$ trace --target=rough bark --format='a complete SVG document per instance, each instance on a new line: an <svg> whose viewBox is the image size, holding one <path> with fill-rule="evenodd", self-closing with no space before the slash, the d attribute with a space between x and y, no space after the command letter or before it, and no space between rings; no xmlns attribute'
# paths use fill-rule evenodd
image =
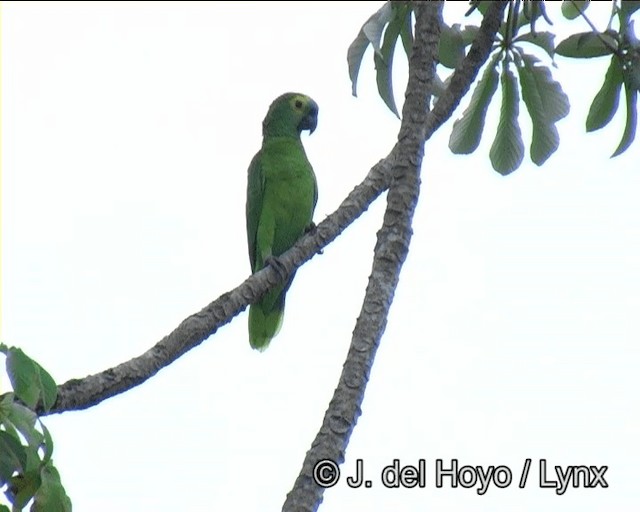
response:
<svg viewBox="0 0 640 512"><path fill-rule="evenodd" d="M324 417L322 425L306 456L300 473L283 506L284 512L311 512L318 509L325 489L314 480L314 471L318 463L324 465L325 461L341 464L352 432L361 413L361 406L376 352L385 329L388 314L399 279L401 269L408 253L412 232L411 223L419 195L421 166L425 142L443 122L451 116L460 100L468 90L483 63L487 60L505 5L491 6L479 35L465 60L455 74L447 91L440 99L432 113L428 112L430 94L435 68L443 4L439 2L413 2L416 19L414 44L409 63L409 77L403 110L403 118L397 144L385 160L393 162L391 169L392 180L387 198L387 208L374 252L373 265L361 311L356 323L351 344L338 385Z"/></svg>
<svg viewBox="0 0 640 512"><path fill-rule="evenodd" d="M438 2L415 2L414 9L416 19L414 45L409 61L409 77L398 141L390 155L392 162L392 180L387 198L387 207L374 251L373 265L361 311L354 330L350 349L336 390L324 418L322 426L305 458L302 470L284 504L283 511L315 511L321 502L324 489L313 478L315 465L320 461L330 460L341 464L344 460L346 447L361 411L361 405L376 351L385 328L388 314L398 282L401 269L407 255L412 233L411 224L418 198L427 113L429 107L431 84L434 77L443 3Z"/></svg>
<svg viewBox="0 0 640 512"><path fill-rule="evenodd" d="M58 396L53 408L45 413L40 406L37 413L44 415L88 408L141 384L184 354L204 341L281 281L282 277L286 278L300 266L318 253L363 213L378 196L388 188L390 161L382 160L372 168L363 182L354 188L337 210L320 223L314 232L304 237L291 249L278 258L286 271L282 276L270 267L257 272L231 291L225 293L198 312L191 315L184 320L170 333L142 354L116 366L80 379L72 379L58 386Z"/></svg>

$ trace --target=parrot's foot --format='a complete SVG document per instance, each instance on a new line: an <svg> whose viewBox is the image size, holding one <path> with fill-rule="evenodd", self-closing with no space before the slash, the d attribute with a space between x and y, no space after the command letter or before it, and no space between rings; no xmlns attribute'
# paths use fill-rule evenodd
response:
<svg viewBox="0 0 640 512"><path fill-rule="evenodd" d="M308 225L304 232L306 234L313 234L316 232L317 228L316 224L313 222L311 222L309 226Z"/></svg>
<svg viewBox="0 0 640 512"><path fill-rule="evenodd" d="M268 256L264 261L265 265L271 266L278 274L283 281L287 275L286 269L282 263L277 257L273 256Z"/></svg>
<svg viewBox="0 0 640 512"><path fill-rule="evenodd" d="M315 223L313 222L311 222L309 226L305 229L304 233L313 235L317 231L317 227ZM323 250L321 249L316 253L321 255L323 254Z"/></svg>

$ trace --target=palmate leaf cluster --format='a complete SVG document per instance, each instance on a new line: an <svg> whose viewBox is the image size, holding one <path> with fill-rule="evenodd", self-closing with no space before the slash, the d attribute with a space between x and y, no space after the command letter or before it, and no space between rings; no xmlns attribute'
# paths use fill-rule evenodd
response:
<svg viewBox="0 0 640 512"><path fill-rule="evenodd" d="M590 31L574 34L556 45L554 32L539 29L541 24L552 25L543 1L512 0L509 4L491 56L474 88L468 107L454 123L449 142L450 150L456 154L469 154L477 149L483 135L488 108L493 100L501 102L498 124L489 155L493 168L505 176L522 165L525 149L519 118L520 109L523 103L533 128L528 152L535 165L542 165L559 147L559 135L555 124L569 113L569 100L559 83L553 78L551 70L556 55L572 58L610 57L611 61L601 89L593 100L586 123L587 132L607 126L617 111L621 91L624 85L626 101L626 126L620 142L612 156L617 156L626 150L634 140L637 123L637 98L640 87L640 45L634 35L632 15L640 8L640 1L611 1L612 10L608 28L603 32L597 31L586 15L590 1L562 1L561 13L567 20L582 19L592 27ZM410 55L412 39L412 11L410 2L396 1L386 3L366 21L348 52L348 66L354 96L361 62L369 45L373 47L378 91L385 104L397 115L392 86L392 63L397 40L401 38L406 54ZM459 66L479 29L476 25L442 25L438 57L441 68L452 70ZM476 9L484 14L490 2L471 2L470 13ZM446 83L446 79L433 91L436 97ZM618 29L612 28L615 21Z"/></svg>
<svg viewBox="0 0 640 512"><path fill-rule="evenodd" d="M626 123L622 138L613 156L623 153L633 142L637 125L637 101L640 88L640 42L635 37L633 15L640 7L640 1L612 2L612 10L607 29L603 33L596 30L574 34L557 45L556 54L572 58L581 58L610 57L610 62L601 88L592 102L586 122L587 131L598 130L609 123L618 109L621 91L624 86L626 102ZM584 1L583 12L586 17L586 9L590 3ZM612 28L613 21L617 21L618 31Z"/></svg>
<svg viewBox="0 0 640 512"><path fill-rule="evenodd" d="M52 461L53 441L49 432L34 411L39 403L45 411L50 410L57 397L57 387L55 381L38 363L27 356L21 349L0 344L0 351L6 355L6 370L13 389L13 393L6 393L0 399L0 488L12 505L11 511L21 511L32 501L30 510L34 512L71 511L71 503L61 483L59 474ZM9 512L9 508L0 504L0 512Z"/></svg>

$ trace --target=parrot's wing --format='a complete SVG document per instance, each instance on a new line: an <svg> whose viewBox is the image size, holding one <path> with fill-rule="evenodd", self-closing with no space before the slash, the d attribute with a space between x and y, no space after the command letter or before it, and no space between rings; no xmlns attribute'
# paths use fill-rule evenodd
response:
<svg viewBox="0 0 640 512"><path fill-rule="evenodd" d="M318 189L317 182L314 174L313 182L314 180L314 192L313 205L312 212L314 211L317 204L318 196ZM311 173L313 174L313 169L311 169Z"/></svg>
<svg viewBox="0 0 640 512"><path fill-rule="evenodd" d="M248 171L247 201L246 206L246 221L249 255L252 272L259 270L255 268L256 264L256 241L259 219L262 211L264 194L264 175L261 163L261 150L254 157L251 162Z"/></svg>

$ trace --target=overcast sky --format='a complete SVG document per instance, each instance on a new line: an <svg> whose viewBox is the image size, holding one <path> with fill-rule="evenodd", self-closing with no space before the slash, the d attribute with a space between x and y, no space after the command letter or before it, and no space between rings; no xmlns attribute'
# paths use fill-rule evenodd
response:
<svg viewBox="0 0 640 512"><path fill-rule="evenodd" d="M247 166L261 144L261 123L271 101L285 91L310 94L320 105L318 130L302 138L320 184L316 223L330 213L394 143L400 124L377 96L370 52L363 63L358 98L352 97L346 64L346 48L379 2L301 3L4 3L2 7L2 342L20 347L46 367L59 383L106 369L142 353L192 313L240 283L249 274L244 217ZM360 458L373 488L349 489L343 480L326 492L321 511L368 510L508 511L519 510L637 511L639 482L640 296L640 140L623 156L610 160L623 129L623 115L601 132L584 134L585 114L606 70L606 58L577 64L558 57L555 74L570 97L573 111L559 125L561 149L540 169L528 160L509 178L493 172L487 157L499 105L492 105L486 136L476 155L454 157L447 148L451 121L427 143L412 243L343 470L347 476ZM382 197L334 243L299 271L289 294L283 329L264 354L249 348L245 311L206 342L139 387L88 410L44 418L55 439L54 460L76 511L279 510L299 471L337 383L364 292L384 204ZM482 497L473 489L434 486L435 459L475 466L508 466L515 481L505 490L492 486ZM564 496L538 486L538 462L547 459L550 479L556 478L553 466L607 466L607 489L568 489ZM379 483L380 470L394 459L413 466L426 459L426 488L386 489ZM398 53L395 88L400 104L406 80L404 58ZM583 21L564 23L554 11L558 31L587 30ZM534 462L526 489L517 486L526 457ZM528 119L522 106L520 118L528 137ZM453 22L465 5L446 13ZM7 377L0 372L0 387L7 390Z"/></svg>

